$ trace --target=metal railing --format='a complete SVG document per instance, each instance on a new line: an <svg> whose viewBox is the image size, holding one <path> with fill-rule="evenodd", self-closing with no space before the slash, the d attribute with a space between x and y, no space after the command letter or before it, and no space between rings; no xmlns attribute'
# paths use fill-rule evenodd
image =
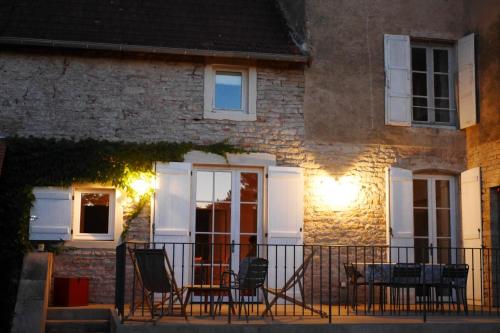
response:
<svg viewBox="0 0 500 333"><path fill-rule="evenodd" d="M214 318L226 317L229 323L235 315L250 318L289 316L316 317L331 323L338 316L421 316L425 322L427 316L442 315L475 316L479 315L500 316L500 250L488 248L427 248L376 246L285 245L271 244L260 245L242 244L158 243L123 243L116 248L116 274L115 307L122 320L146 320L152 318L150 308L154 308L153 315L181 315ZM182 299L168 296L174 293L173 286L169 292L150 294L142 282L140 270L134 262L134 254L137 249L164 249ZM223 276L224 271L233 271L244 275L249 263L243 264L245 260L258 257L266 259L268 264L264 290L240 290L227 288L230 284L234 285L238 278L228 279L228 275ZM270 305L266 305L264 293L268 294Z"/></svg>

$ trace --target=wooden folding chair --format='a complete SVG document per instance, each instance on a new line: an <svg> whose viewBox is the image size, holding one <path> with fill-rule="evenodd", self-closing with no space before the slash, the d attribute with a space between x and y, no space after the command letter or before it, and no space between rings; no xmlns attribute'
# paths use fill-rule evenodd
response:
<svg viewBox="0 0 500 333"><path fill-rule="evenodd" d="M313 248L311 252L304 260L302 264L298 267L290 278L286 282L284 286L280 289L268 288L264 288L268 293L274 295L273 299L267 305L265 309L262 314L264 317L268 312L272 314L271 307L276 304L279 299L283 299L320 315L321 317L325 317L328 315L326 313L316 309L311 305L307 304L304 300L305 296L304 292L303 279L309 265L312 260L317 249ZM299 300L294 297L291 297L286 294L289 290L293 289L295 285L297 285L300 293L301 299Z"/></svg>

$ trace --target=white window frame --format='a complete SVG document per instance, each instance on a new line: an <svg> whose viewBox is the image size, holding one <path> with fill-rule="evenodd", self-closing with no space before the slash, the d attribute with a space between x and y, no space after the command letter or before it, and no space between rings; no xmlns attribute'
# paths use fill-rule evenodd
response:
<svg viewBox="0 0 500 333"><path fill-rule="evenodd" d="M116 224L115 220L117 203L116 202L116 194L114 189L106 188L95 188L97 187L83 188L78 187L74 189L73 216L73 235L72 240L89 240L110 241L114 240ZM109 205L108 228L108 234L84 233L80 232L81 199L82 193L102 193L109 194Z"/></svg>
<svg viewBox="0 0 500 333"><path fill-rule="evenodd" d="M204 119L223 119L237 121L256 121L256 68L252 66L226 65L220 64L208 64L205 66L204 87ZM215 108L215 95L216 73L219 72L232 72L241 73L242 81L242 108L238 110L233 110L219 109Z"/></svg>
<svg viewBox="0 0 500 333"><path fill-rule="evenodd" d="M428 246L437 247L437 208L435 204L436 200L436 193L435 184L436 180L444 180L449 181L450 208L450 244L451 248L457 248L457 208L456 199L457 193L456 178L452 176L436 175L414 174L413 177L414 180L423 180L427 181L427 189L428 207L413 207L416 208L424 208L428 209ZM436 263L437 254L437 250L434 248L434 263ZM452 255L451 259L453 263L456 257ZM414 235L414 239L419 237Z"/></svg>
<svg viewBox="0 0 500 333"><path fill-rule="evenodd" d="M411 80L411 116L412 126L437 127L456 128L457 111L456 107L455 92L456 53L456 48L452 46L433 44L420 43L416 42L410 42L410 57L414 48L426 49L426 72L414 70L411 66L411 76L415 73L425 73L427 80L427 96L417 96L413 94L413 80ZM449 99L450 122L436 122L435 119L434 83L434 64L433 51L435 50L444 50L448 51L448 73ZM427 107L428 121L418 121L414 120L413 108L419 106L414 106L413 101L414 97L427 98ZM410 66L412 65L412 61L410 61Z"/></svg>

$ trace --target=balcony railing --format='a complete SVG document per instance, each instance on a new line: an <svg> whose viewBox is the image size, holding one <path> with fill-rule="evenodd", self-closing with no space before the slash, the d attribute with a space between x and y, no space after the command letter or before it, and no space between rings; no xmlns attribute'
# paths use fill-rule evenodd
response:
<svg viewBox="0 0 500 333"><path fill-rule="evenodd" d="M442 315L476 316L481 315L500 316L500 250L488 248L424 248L377 246L286 245L271 244L259 245L241 244L157 243L124 243L117 247L116 258L116 285L115 306L122 320L153 320L159 316L224 317L229 323L236 316L248 319L265 317L296 316L310 316L330 323L337 316L421 316L425 321L427 316ZM156 270L152 278L138 256L145 249L156 249L166 257L164 272ZM263 270L265 275L262 286L255 288L248 274L258 267L254 258L262 258L258 265L266 265ZM147 283L165 273L168 281L176 281L160 292L151 292ZM240 276L225 273L231 270Z"/></svg>

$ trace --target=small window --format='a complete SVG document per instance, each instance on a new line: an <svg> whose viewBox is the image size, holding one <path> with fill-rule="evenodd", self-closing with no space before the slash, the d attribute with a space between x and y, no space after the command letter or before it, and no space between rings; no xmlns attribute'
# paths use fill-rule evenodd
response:
<svg viewBox="0 0 500 333"><path fill-rule="evenodd" d="M254 67L207 65L205 72L205 95L204 118L211 119L222 119L247 121L256 119L256 71Z"/></svg>
<svg viewBox="0 0 500 333"><path fill-rule="evenodd" d="M113 240L114 218L114 191L105 189L75 189L74 216L74 225L73 230L75 239L96 240Z"/></svg>
<svg viewBox="0 0 500 333"><path fill-rule="evenodd" d="M455 110L453 73L454 64L453 49L449 47L418 45L412 45L411 54L412 78L412 119L414 124L449 125L455 125Z"/></svg>

